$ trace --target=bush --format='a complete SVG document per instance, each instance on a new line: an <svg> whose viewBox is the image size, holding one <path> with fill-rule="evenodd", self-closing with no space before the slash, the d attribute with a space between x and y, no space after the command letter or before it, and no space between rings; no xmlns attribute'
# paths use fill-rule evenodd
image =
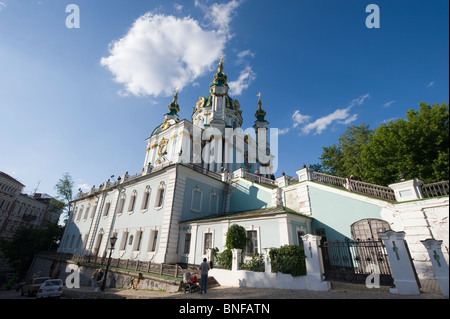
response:
<svg viewBox="0 0 450 319"><path fill-rule="evenodd" d="M253 257L251 259L248 263L244 263L240 265L240 268L244 270L246 270L258 272L264 272L265 270L265 265L264 261L263 256L262 254L257 254L257 253L251 256Z"/></svg>
<svg viewBox="0 0 450 319"><path fill-rule="evenodd" d="M245 228L236 224L232 224L234 225L231 225L227 232L226 237L226 241L225 245L228 250L230 250L234 248L236 249L240 249L244 250L246 246L247 240L247 238Z"/></svg>
<svg viewBox="0 0 450 319"><path fill-rule="evenodd" d="M220 266L226 269L231 270L232 268L232 251L229 249L225 249L220 255L216 255L215 258L215 262Z"/></svg>
<svg viewBox="0 0 450 319"><path fill-rule="evenodd" d="M303 247L295 245L286 245L279 248L270 248L269 255L271 259L272 272L276 273L279 272L285 274L289 274L295 277L302 276L306 275L306 271L305 256Z"/></svg>

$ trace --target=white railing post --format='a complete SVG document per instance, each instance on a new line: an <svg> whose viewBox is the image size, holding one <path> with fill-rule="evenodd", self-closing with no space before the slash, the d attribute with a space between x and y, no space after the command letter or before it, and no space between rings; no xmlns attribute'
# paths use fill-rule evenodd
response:
<svg viewBox="0 0 450 319"><path fill-rule="evenodd" d="M404 239L405 235L405 232L397 232L390 230L386 232L377 234L385 246L388 256L392 274L394 279L395 288L391 288L389 292L396 294L420 294L420 292L415 273L415 270L413 265Z"/></svg>
<svg viewBox="0 0 450 319"><path fill-rule="evenodd" d="M327 281L323 281L324 268L323 264L322 253L320 245L321 236L308 234L301 237L303 241L305 257L307 282L307 289L310 290L323 291L327 291L331 289L331 284Z"/></svg>
<svg viewBox="0 0 450 319"><path fill-rule="evenodd" d="M427 250L432 264L435 275L440 287L441 291L444 296L449 296L449 268L443 255L441 247L443 242L442 240L429 239L421 241Z"/></svg>
<svg viewBox="0 0 450 319"><path fill-rule="evenodd" d="M240 269L240 265L241 257L242 250L240 249L232 249L232 271L236 271Z"/></svg>

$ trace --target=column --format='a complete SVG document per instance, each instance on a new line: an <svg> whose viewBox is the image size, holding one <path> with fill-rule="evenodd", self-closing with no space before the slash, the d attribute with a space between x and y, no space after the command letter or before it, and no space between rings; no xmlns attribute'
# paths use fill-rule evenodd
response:
<svg viewBox="0 0 450 319"><path fill-rule="evenodd" d="M304 247L306 268L307 276L307 286L308 290L327 291L331 289L331 284L328 282L323 280L324 267L323 266L322 252L320 247L321 236L307 234L302 237Z"/></svg>
<svg viewBox="0 0 450 319"><path fill-rule="evenodd" d="M241 257L242 250L240 249L232 249L232 271L236 271L240 269L240 265Z"/></svg>
<svg viewBox="0 0 450 319"><path fill-rule="evenodd" d="M421 241L427 250L432 264L435 275L440 287L441 291L444 296L449 296L449 268L443 255L441 247L443 242L442 240L429 239Z"/></svg>
<svg viewBox="0 0 450 319"><path fill-rule="evenodd" d="M390 230L386 232L378 234L379 238L383 240L388 256L392 274L394 279L395 288L390 289L391 293L398 294L420 294L420 292L416 277L415 270L410 257L408 249L404 240L405 232L397 232Z"/></svg>
<svg viewBox="0 0 450 319"><path fill-rule="evenodd" d="M265 248L264 251L264 255L265 269L265 273L269 273L268 274L272 273L271 262L269 253L270 249L271 248Z"/></svg>

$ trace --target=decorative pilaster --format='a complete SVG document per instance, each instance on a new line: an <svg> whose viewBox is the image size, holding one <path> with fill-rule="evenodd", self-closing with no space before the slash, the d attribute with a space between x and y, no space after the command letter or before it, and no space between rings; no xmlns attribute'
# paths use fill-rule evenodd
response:
<svg viewBox="0 0 450 319"><path fill-rule="evenodd" d="M449 268L443 255L441 247L443 242L442 240L429 239L421 241L427 250L432 264L435 275L440 287L441 291L444 296L449 296Z"/></svg>
<svg viewBox="0 0 450 319"><path fill-rule="evenodd" d="M377 234L381 240L382 240L387 252L392 273L394 280L395 288L390 289L391 293L398 294L420 294L418 283L416 277L415 270L413 265L404 239L405 235L405 232L397 232L390 230L386 232Z"/></svg>

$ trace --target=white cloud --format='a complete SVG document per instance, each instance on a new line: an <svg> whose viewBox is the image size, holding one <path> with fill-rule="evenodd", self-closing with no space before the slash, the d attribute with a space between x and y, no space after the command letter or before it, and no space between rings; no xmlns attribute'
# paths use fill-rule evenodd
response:
<svg viewBox="0 0 450 319"><path fill-rule="evenodd" d="M230 95L236 95L238 96L242 94L243 90L247 89L252 81L256 78L256 74L249 65L243 70L241 71L239 77L236 81L232 81L228 82L228 83L230 90Z"/></svg>
<svg viewBox="0 0 450 319"><path fill-rule="evenodd" d="M228 34L229 30L229 25L232 19L232 16L236 8L240 5L241 1L235 0L231 0L230 2L221 4L215 3L213 5L209 6L206 5L197 0L195 2L195 6L199 7L203 10L205 14L205 18L208 19L213 27L218 28L219 32Z"/></svg>
<svg viewBox="0 0 450 319"><path fill-rule="evenodd" d="M292 118L294 122L293 127L295 128L299 126L301 124L309 121L311 117L311 116L306 115L302 115L299 110L296 110L292 116Z"/></svg>
<svg viewBox="0 0 450 319"><path fill-rule="evenodd" d="M285 128L283 129L278 129L278 135L282 135L287 134L290 130L290 128Z"/></svg>
<svg viewBox="0 0 450 319"><path fill-rule="evenodd" d="M315 135L320 134L331 124L336 121L340 124L346 125L356 120L357 118L357 114L350 114L351 109L355 106L362 105L366 99L370 97L368 93L357 98L353 99L347 107L343 109L337 109L332 113L323 117L318 119L302 128L302 133L308 134L315 130Z"/></svg>
<svg viewBox="0 0 450 319"><path fill-rule="evenodd" d="M389 107L394 103L397 101L393 100L388 102L387 102L384 104L382 105L385 107Z"/></svg>
<svg viewBox="0 0 450 319"><path fill-rule="evenodd" d="M433 81L429 82L426 86L428 88L430 88L434 86L435 85L435 81Z"/></svg>
<svg viewBox="0 0 450 319"><path fill-rule="evenodd" d="M243 50L245 51L241 51L237 53L237 56L239 60L240 60L248 56L249 56L253 58L255 56L254 53L253 53L249 50Z"/></svg>
<svg viewBox="0 0 450 319"><path fill-rule="evenodd" d="M177 11L181 12L183 8L183 5L176 3L175 2L174 7Z"/></svg>
<svg viewBox="0 0 450 319"><path fill-rule="evenodd" d="M6 3L5 3L1 1L0 2L0 12L6 8Z"/></svg>
<svg viewBox="0 0 450 319"><path fill-rule="evenodd" d="M233 0L225 4L214 4L210 7L205 6L196 1L196 5L204 7L206 17L212 20L210 24L219 29L207 29L202 27L197 20L189 17L181 18L159 14L147 13L137 19L124 37L111 43L109 49L110 55L101 59L101 65L107 67L113 75L116 82L122 84L123 88L118 94L125 95L147 96L151 95L156 97L160 95L170 96L178 86L181 89L191 83L204 74L217 64L218 59L224 50L227 41L229 37L228 32L233 11L240 5L239 1ZM238 93L242 91L255 76L251 69L245 73L241 73L240 82L235 83L235 88Z"/></svg>

